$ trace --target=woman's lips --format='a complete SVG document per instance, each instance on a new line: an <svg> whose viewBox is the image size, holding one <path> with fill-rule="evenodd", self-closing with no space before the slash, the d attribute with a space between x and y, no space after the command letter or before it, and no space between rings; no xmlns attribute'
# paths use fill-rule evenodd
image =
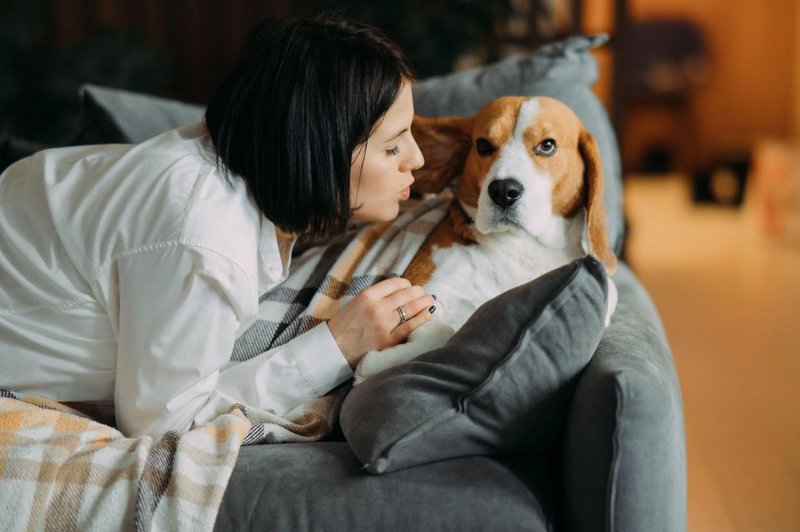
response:
<svg viewBox="0 0 800 532"><path fill-rule="evenodd" d="M400 200L405 200L409 199L411 191L409 186L402 191L400 192L399 196Z"/></svg>

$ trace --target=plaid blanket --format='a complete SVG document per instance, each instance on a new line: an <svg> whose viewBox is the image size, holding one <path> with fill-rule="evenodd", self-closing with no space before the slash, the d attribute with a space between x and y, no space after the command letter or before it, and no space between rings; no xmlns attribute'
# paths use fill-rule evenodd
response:
<svg viewBox="0 0 800 532"><path fill-rule="evenodd" d="M74 408L41 398L0 390L0 530L211 530L241 445L272 442L309 441L323 439L335 426L340 405L349 386L344 386L281 417L250 405L238 405L208 424L181 434L170 432L159 438L126 438L122 433ZM450 200L446 195L421 201L391 223L367 226L347 239L322 247L312 248L295 259L289 279L260 298L259 320L237 340L230 361L243 361L279 345L325 321L356 294L380 280L401 274L429 233L445 217Z"/></svg>
<svg viewBox="0 0 800 532"><path fill-rule="evenodd" d="M437 197L421 201L392 222L367 226L356 233L354 237L307 251L294 260L289 278L277 287L260 297L259 320L237 339L230 361L245 361L271 348L276 347L309 330L332 317L339 309L357 294L381 280L401 275L432 230L446 216L451 197L447 192ZM300 406L283 417L249 407L245 410L248 418L255 422L245 442L293 442L318 440L329 434L336 424L339 408L349 388L348 383L321 398Z"/></svg>

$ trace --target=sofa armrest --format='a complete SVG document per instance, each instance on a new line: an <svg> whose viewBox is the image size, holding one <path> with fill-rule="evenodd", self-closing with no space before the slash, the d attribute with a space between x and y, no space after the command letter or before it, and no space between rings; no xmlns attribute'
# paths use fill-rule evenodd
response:
<svg viewBox="0 0 800 532"><path fill-rule="evenodd" d="M601 525L607 531L628 530L673 531L686 529L686 462L683 411L680 389L672 358L660 319L646 291L628 267L622 264L614 279L618 287L620 299L615 315L593 358L582 375L575 392L566 426L564 450L564 520L568 530L599 530Z"/></svg>

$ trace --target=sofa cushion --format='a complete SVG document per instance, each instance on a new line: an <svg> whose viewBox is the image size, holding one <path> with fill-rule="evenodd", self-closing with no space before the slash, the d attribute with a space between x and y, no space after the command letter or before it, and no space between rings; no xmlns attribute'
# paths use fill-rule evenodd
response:
<svg viewBox="0 0 800 532"><path fill-rule="evenodd" d="M679 382L665 334L656 310L644 288L624 262L613 278L620 294L613 321L606 331L592 359L583 372L575 390L568 417L563 448L564 498L561 505L567 529L576 531L611 530L647 530L660 531L685 530L687 513L686 500L687 483L685 438L682 402Z"/></svg>
<svg viewBox="0 0 800 532"><path fill-rule="evenodd" d="M493 457L469 457L454 461L447 461L380 476L365 474L344 441L246 446L241 449L220 508L215 527L215 531L266 530L307 531L317 530L402 532L415 530L546 531L555 529L553 521L558 492L553 489L555 460L550 455L532 455L505 459Z"/></svg>
<svg viewBox="0 0 800 532"><path fill-rule="evenodd" d="M498 296L481 306L445 346L372 377L351 391L343 403L340 421L343 432L355 454L370 472L381 473L459 456L537 451L551 449L559 439L574 385L581 371L590 360L603 333L606 308L606 276L602 265L593 257L584 257Z"/></svg>

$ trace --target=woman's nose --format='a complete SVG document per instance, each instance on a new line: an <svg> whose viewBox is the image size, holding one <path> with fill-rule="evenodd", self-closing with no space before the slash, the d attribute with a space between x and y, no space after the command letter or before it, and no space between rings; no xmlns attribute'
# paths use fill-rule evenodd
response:
<svg viewBox="0 0 800 532"><path fill-rule="evenodd" d="M417 170L423 166L425 161L422 153L417 143L412 136L413 149L412 149L407 163L408 171L413 171Z"/></svg>

